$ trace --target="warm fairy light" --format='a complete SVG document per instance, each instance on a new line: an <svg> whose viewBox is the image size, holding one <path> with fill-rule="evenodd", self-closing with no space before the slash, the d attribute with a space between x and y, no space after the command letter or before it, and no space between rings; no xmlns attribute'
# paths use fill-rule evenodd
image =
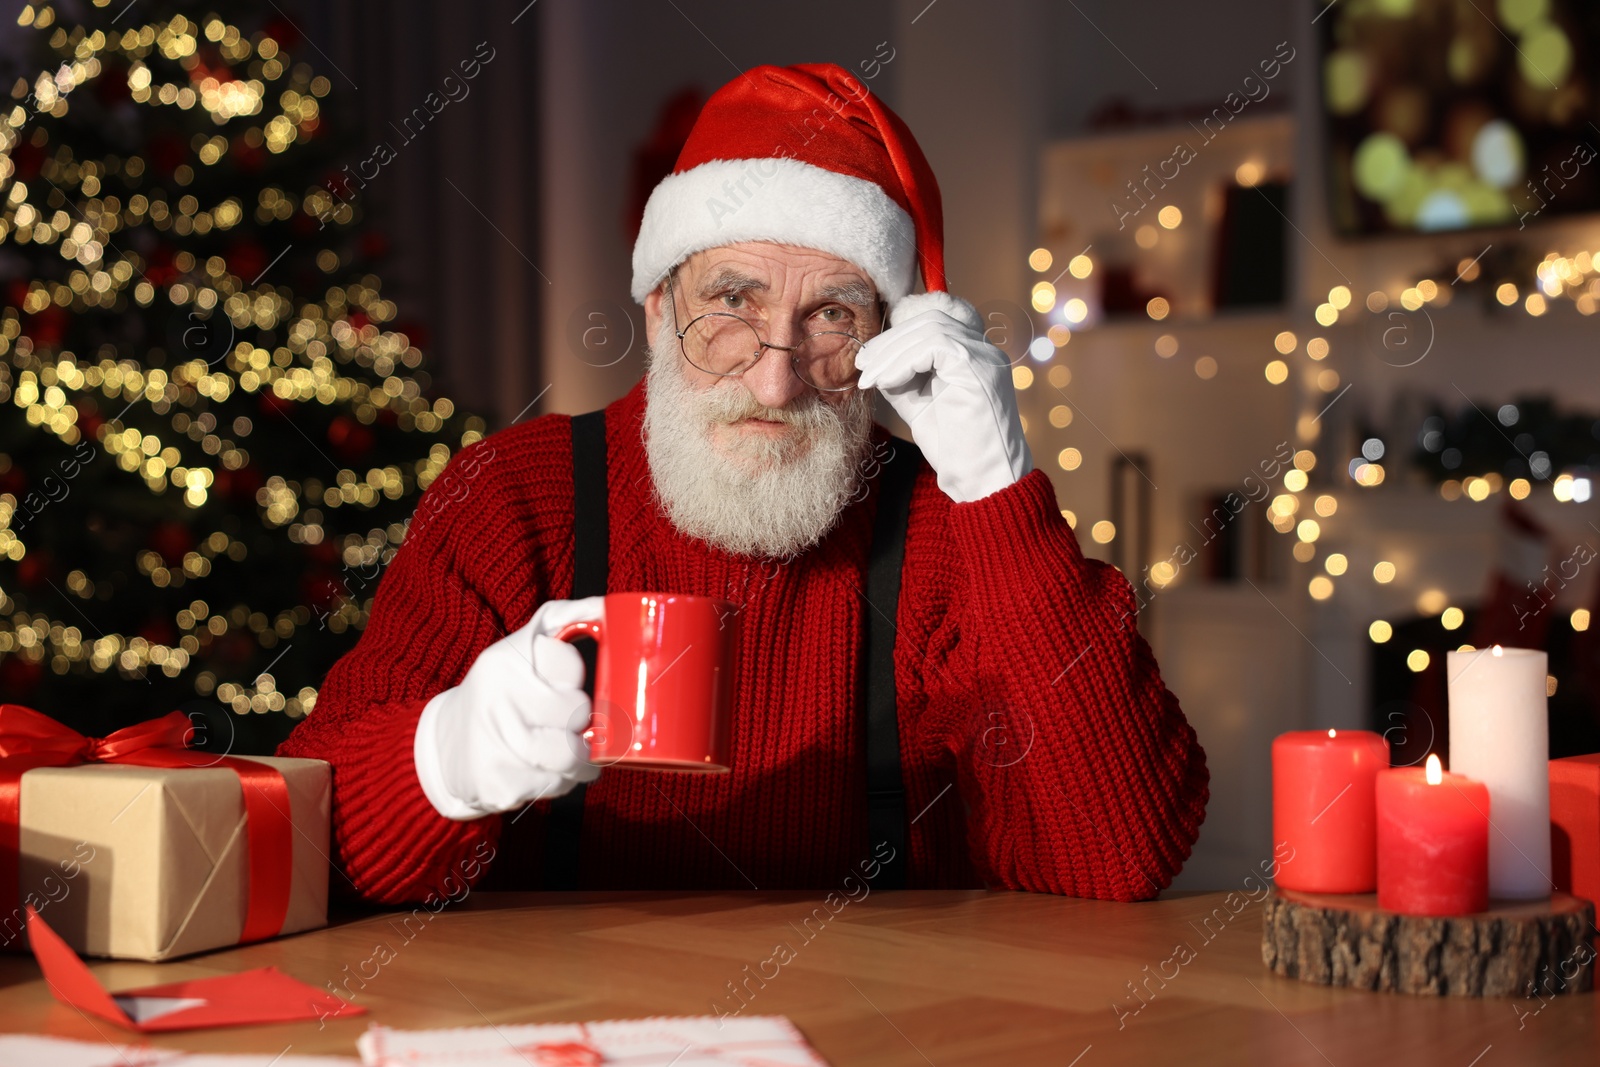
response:
<svg viewBox="0 0 1600 1067"><path fill-rule="evenodd" d="M1301 492L1307 487L1309 481L1308 476L1304 470L1294 468L1284 474L1284 487L1291 492Z"/></svg>
<svg viewBox="0 0 1600 1067"><path fill-rule="evenodd" d="M1157 244L1159 237L1157 228L1148 224L1140 227L1135 231L1135 242L1142 249L1151 249Z"/></svg>
<svg viewBox="0 0 1600 1067"><path fill-rule="evenodd" d="M1274 348L1281 354L1287 355L1294 352L1298 344L1298 340L1294 332L1285 330L1277 334L1274 340Z"/></svg>
<svg viewBox="0 0 1600 1067"><path fill-rule="evenodd" d="M1324 568L1330 575L1337 576L1343 575L1347 571L1348 565L1347 557L1341 553L1331 553L1324 561Z"/></svg>
<svg viewBox="0 0 1600 1067"><path fill-rule="evenodd" d="M1416 649L1408 654L1406 661L1407 666L1413 673L1419 673L1425 670L1431 661L1428 652L1422 649Z"/></svg>
<svg viewBox="0 0 1600 1067"><path fill-rule="evenodd" d="M1464 623L1464 613L1461 608L1452 606L1445 609L1440 616L1440 623L1445 630L1456 630Z"/></svg>
<svg viewBox="0 0 1600 1067"><path fill-rule="evenodd" d="M1497 644L1492 647L1492 655L1498 658L1503 656L1503 650L1501 645Z"/></svg>
<svg viewBox="0 0 1600 1067"><path fill-rule="evenodd" d="M1164 320L1170 312L1170 304L1165 298L1158 296L1150 299L1147 303L1146 310L1148 315L1152 320L1159 321Z"/></svg>
<svg viewBox="0 0 1600 1067"><path fill-rule="evenodd" d="M1056 289L1050 281L1040 281L1032 287L1031 301L1035 310L1041 312L1047 312L1053 308L1056 300Z"/></svg>
<svg viewBox="0 0 1600 1067"><path fill-rule="evenodd" d="M1175 336L1170 334L1163 334L1157 338L1154 347L1157 355L1164 359L1172 358L1179 351L1179 345Z"/></svg>
<svg viewBox="0 0 1600 1067"><path fill-rule="evenodd" d="M1160 209L1157 218L1161 226L1169 230L1175 229L1181 224L1183 216L1180 209L1172 205L1167 205Z"/></svg>
<svg viewBox="0 0 1600 1067"><path fill-rule="evenodd" d="M1194 370L1197 376L1204 380L1214 378L1218 370L1218 362L1211 356L1202 356L1195 361Z"/></svg>
<svg viewBox="0 0 1600 1067"><path fill-rule="evenodd" d="M1321 337L1311 337L1306 343L1306 353L1310 359L1321 361L1328 355L1330 348L1328 341Z"/></svg>
<svg viewBox="0 0 1600 1067"><path fill-rule="evenodd" d="M1375 581L1381 584L1392 582L1396 575L1396 569L1394 563L1387 561L1379 561L1373 568L1373 576Z"/></svg>
<svg viewBox="0 0 1600 1067"><path fill-rule="evenodd" d="M1589 627L1591 619L1591 611L1586 608L1578 608L1571 613L1570 620L1571 627L1574 631L1581 632L1586 631Z"/></svg>
<svg viewBox="0 0 1600 1067"><path fill-rule="evenodd" d="M1330 495L1324 494L1318 496L1314 503L1314 510L1320 517L1331 517L1336 513L1338 505L1337 499Z"/></svg>
<svg viewBox="0 0 1600 1067"><path fill-rule="evenodd" d="M1416 602L1416 607L1419 614L1430 616L1440 614L1448 604L1448 598L1446 593L1438 589L1427 589L1420 594Z"/></svg>
<svg viewBox="0 0 1600 1067"><path fill-rule="evenodd" d="M1080 298L1071 298L1064 303L1061 313L1066 322L1076 325L1084 321L1088 313L1088 308L1086 302Z"/></svg>
<svg viewBox="0 0 1600 1067"><path fill-rule="evenodd" d="M1117 531L1115 525L1106 519L1095 522L1091 530L1091 536L1096 543L1105 544L1114 540Z"/></svg>
<svg viewBox="0 0 1600 1067"><path fill-rule="evenodd" d="M1082 462L1081 452L1077 448L1069 447L1061 450L1058 454L1058 464L1064 471L1072 471L1078 469Z"/></svg>
<svg viewBox="0 0 1600 1067"><path fill-rule="evenodd" d="M1080 254L1069 260L1068 269L1074 278L1085 279L1089 277L1093 270L1093 261L1086 255Z"/></svg>
<svg viewBox="0 0 1600 1067"><path fill-rule="evenodd" d="M1442 765L1439 757L1435 754L1430 753L1426 759L1425 768L1425 775L1427 783L1431 785L1440 785L1442 781Z"/></svg>
<svg viewBox="0 0 1600 1067"><path fill-rule="evenodd" d="M1369 638L1375 643L1386 643L1391 639L1393 632L1391 624L1384 620L1376 620L1369 625Z"/></svg>
<svg viewBox="0 0 1600 1067"><path fill-rule="evenodd" d="M1336 729L1330 728L1328 731L1328 735L1330 739L1335 738L1336 736Z"/></svg>
<svg viewBox="0 0 1600 1067"><path fill-rule="evenodd" d="M1267 381L1274 385L1284 384L1288 377L1288 366L1283 360L1272 360L1265 365L1264 372Z"/></svg>
<svg viewBox="0 0 1600 1067"><path fill-rule="evenodd" d="M1261 181L1264 173L1262 165L1253 161L1248 161L1239 165L1235 171L1235 178L1238 184L1245 187L1253 187Z"/></svg>
<svg viewBox="0 0 1600 1067"><path fill-rule="evenodd" d="M1334 592L1333 582L1327 576L1319 575L1312 578L1308 584L1308 591L1312 598L1319 601L1328 599Z"/></svg>
<svg viewBox="0 0 1600 1067"><path fill-rule="evenodd" d="M1028 258L1028 264L1035 272L1045 272L1051 268L1053 261L1052 253L1048 249L1041 247L1032 251Z"/></svg>
<svg viewBox="0 0 1600 1067"><path fill-rule="evenodd" d="M1351 290L1347 286L1339 285L1330 290L1327 301L1335 310L1342 310L1349 306L1352 298Z"/></svg>
<svg viewBox="0 0 1600 1067"><path fill-rule="evenodd" d="M1516 303L1519 297L1517 286L1509 281L1497 287L1495 296L1497 301L1504 306L1510 306Z"/></svg>

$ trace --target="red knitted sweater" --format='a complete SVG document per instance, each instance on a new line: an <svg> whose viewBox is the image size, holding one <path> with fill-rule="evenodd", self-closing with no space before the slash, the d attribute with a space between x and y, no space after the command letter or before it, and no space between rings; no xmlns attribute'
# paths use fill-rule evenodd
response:
<svg viewBox="0 0 1600 1067"><path fill-rule="evenodd" d="M953 503L924 460L913 491L896 625L895 666L912 888L988 886L1123 900L1150 898L1169 883L1191 851L1209 794L1204 754L1134 624L1133 592L1118 570L1083 556L1042 470L977 502ZM609 588L717 595L740 605L741 651L736 676L732 772L695 776L609 768L588 788L581 840L581 883L588 888L730 889L833 888L873 854L868 841L860 682L866 566L878 480L819 544L785 566L731 555L677 532L654 501L642 435L645 382L607 407L610 508ZM479 876L500 835L502 816L457 823L439 816L421 791L411 754L415 727L427 699L460 681L480 650L525 623L542 601L570 596L573 570L570 417L551 414L515 425L461 451L423 496L404 543L381 582L360 643L330 670L314 710L279 749L279 755L322 758L333 764L333 859L357 895L394 904L454 892ZM521 816L541 820L548 800Z"/></svg>

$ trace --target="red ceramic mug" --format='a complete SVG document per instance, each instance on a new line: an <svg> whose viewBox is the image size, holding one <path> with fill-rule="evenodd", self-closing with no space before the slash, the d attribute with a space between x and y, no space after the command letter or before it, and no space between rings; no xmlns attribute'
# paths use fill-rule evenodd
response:
<svg viewBox="0 0 1600 1067"><path fill-rule="evenodd" d="M628 592L605 595L602 617L571 622L554 633L557 639L568 640L584 634L598 641L592 717L585 734L592 763L676 771L727 772L730 767L732 688L738 633L736 606L718 598L668 593Z"/></svg>

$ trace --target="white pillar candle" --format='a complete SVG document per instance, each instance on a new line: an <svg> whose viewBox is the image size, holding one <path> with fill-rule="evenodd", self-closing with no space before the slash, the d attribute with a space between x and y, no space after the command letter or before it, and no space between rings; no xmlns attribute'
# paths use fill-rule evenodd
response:
<svg viewBox="0 0 1600 1067"><path fill-rule="evenodd" d="M1551 895L1551 841L1549 821L1549 759L1547 705L1547 654L1542 651L1495 647L1491 649L1447 652L1450 771L1485 783L1489 793L1489 894L1496 899L1535 899Z"/></svg>

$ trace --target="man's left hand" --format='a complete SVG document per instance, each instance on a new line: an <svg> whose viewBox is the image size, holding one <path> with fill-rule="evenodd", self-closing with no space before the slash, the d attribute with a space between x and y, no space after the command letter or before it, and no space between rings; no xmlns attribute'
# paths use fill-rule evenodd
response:
<svg viewBox="0 0 1600 1067"><path fill-rule="evenodd" d="M937 291L906 296L891 308L892 327L867 342L856 356L856 367L862 372L858 388L877 388L910 429L913 439L936 472L939 488L956 503L978 500L1015 483L1033 469L1032 458L1023 434L1010 365L1004 353L984 339L980 318L971 304L945 292Z"/></svg>

